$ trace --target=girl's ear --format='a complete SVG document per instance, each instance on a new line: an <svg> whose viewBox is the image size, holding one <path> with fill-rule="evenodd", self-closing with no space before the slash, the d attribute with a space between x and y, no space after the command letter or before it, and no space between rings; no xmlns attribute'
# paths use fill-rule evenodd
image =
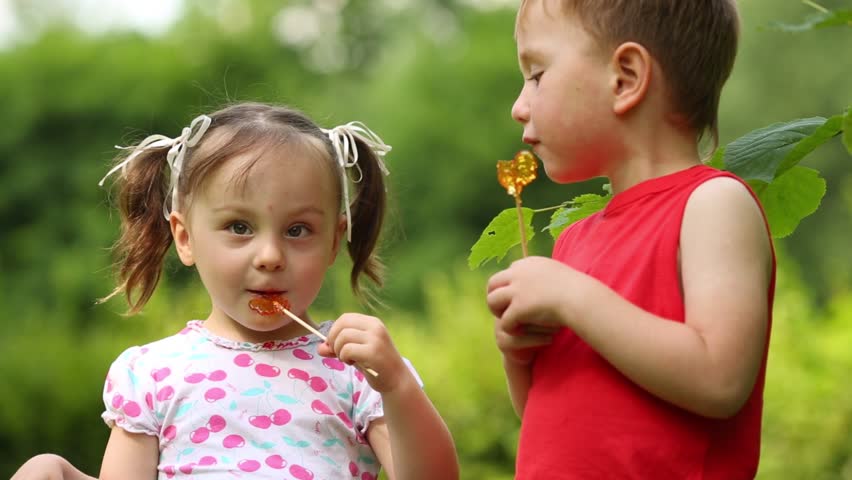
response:
<svg viewBox="0 0 852 480"><path fill-rule="evenodd" d="M633 42L626 42L618 46L612 55L611 64L614 74L612 78L613 112L618 115L626 114L635 107L646 97L652 78L653 60L647 49L640 44Z"/></svg>
<svg viewBox="0 0 852 480"><path fill-rule="evenodd" d="M192 250L190 234L187 228L186 218L180 212L170 212L169 221L172 235L178 255L182 263L187 266L193 266L194 260Z"/></svg>
<svg viewBox="0 0 852 480"><path fill-rule="evenodd" d="M347 223L345 215L340 214L338 222L334 235L330 264L333 264L340 249L341 244L345 241L347 227Z"/></svg>

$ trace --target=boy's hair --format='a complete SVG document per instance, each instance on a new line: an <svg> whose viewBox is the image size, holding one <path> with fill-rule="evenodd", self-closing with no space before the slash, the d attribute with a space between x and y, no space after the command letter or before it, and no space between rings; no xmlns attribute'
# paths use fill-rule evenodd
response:
<svg viewBox="0 0 852 480"><path fill-rule="evenodd" d="M718 145L718 107L722 88L732 70L736 54L739 34L739 17L734 0L559 0L563 13L576 16L587 32L605 48L614 48L625 42L634 41L644 46L659 63L663 71L670 98L676 111L681 114L700 139L706 131L710 132L714 145ZM531 0L523 0L518 14L519 20L525 7Z"/></svg>
<svg viewBox="0 0 852 480"><path fill-rule="evenodd" d="M336 154L329 138L314 122L301 112L290 108L259 103L239 103L210 114L211 123L198 144L187 150L178 181L177 209L186 212L190 209L193 193L219 168L228 160L250 152L256 161L266 152L286 148L292 151L316 152L328 166L335 182L339 202L342 197L342 181ZM151 297L160 278L165 257L173 241L168 220L163 219L163 205L170 205L169 167L166 158L169 147L144 150L132 161L126 165L118 181L118 206L121 216L121 234L114 247L117 254L117 287L102 302L120 293L125 294L130 314L137 313ZM350 278L351 288L362 300L365 293L359 283L360 274L365 274L378 286L382 285L383 267L375 252L386 209L386 190L379 160L375 152L358 137L354 137L359 157L359 169L351 211L351 240L348 245L348 252L353 262ZM236 183L241 183L254 163L250 163ZM120 163L127 155L118 156L116 163Z"/></svg>

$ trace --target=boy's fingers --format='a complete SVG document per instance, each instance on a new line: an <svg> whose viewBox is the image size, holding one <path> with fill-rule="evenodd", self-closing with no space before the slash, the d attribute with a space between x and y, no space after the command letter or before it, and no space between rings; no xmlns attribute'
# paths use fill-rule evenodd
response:
<svg viewBox="0 0 852 480"><path fill-rule="evenodd" d="M554 326L530 325L524 325L521 327L521 331L526 334L534 334L547 335L551 336L560 330L560 327Z"/></svg>
<svg viewBox="0 0 852 480"><path fill-rule="evenodd" d="M505 270L498 272L490 277L487 283L487 293L491 294L490 293L496 289L508 285L508 273L507 270Z"/></svg>
<svg viewBox="0 0 852 480"><path fill-rule="evenodd" d="M498 332L497 337L498 346L502 349L507 349L512 350L543 346L552 343L553 339L553 336L548 334L536 334L512 335L505 332Z"/></svg>

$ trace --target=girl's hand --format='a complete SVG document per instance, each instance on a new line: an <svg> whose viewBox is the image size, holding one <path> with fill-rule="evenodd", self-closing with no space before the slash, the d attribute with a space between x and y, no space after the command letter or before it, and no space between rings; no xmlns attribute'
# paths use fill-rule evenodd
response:
<svg viewBox="0 0 852 480"><path fill-rule="evenodd" d="M343 362L363 370L368 367L380 374L376 377L365 372L365 377L372 388L381 393L388 393L397 389L410 374L402 358L396 349L384 324L376 317L353 313L345 313L334 322L327 336L327 340L319 346L318 354L328 357L336 357Z"/></svg>

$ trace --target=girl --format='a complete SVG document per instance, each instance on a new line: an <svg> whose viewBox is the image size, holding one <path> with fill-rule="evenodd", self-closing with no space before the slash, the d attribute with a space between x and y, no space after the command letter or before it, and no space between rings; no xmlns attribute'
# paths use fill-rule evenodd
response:
<svg viewBox="0 0 852 480"><path fill-rule="evenodd" d="M100 472L101 479L203 478L375 479L382 466L390 479L457 479L457 459L449 431L423 391L417 373L397 351L380 319L353 313L313 326L328 338L325 342L285 315L263 315L250 308L250 301L275 296L283 299L295 315L312 324L308 310L343 242L352 258L351 286L361 296L361 274L381 285L381 266L373 255L385 211L384 156L391 148L358 122L323 130L297 110L246 102L197 118L176 139L155 135L144 140L106 176L121 170L119 201L123 228L116 247L120 255L119 284L110 296L125 293L132 314L140 311L155 290L167 251L173 241L181 262L196 268L213 304L206 321L192 320L176 335L123 352L110 368L104 388L104 420L112 429ZM90 479L59 456L41 455L26 463L13 479L49 478ZM350 200L350 178L356 192Z"/></svg>

